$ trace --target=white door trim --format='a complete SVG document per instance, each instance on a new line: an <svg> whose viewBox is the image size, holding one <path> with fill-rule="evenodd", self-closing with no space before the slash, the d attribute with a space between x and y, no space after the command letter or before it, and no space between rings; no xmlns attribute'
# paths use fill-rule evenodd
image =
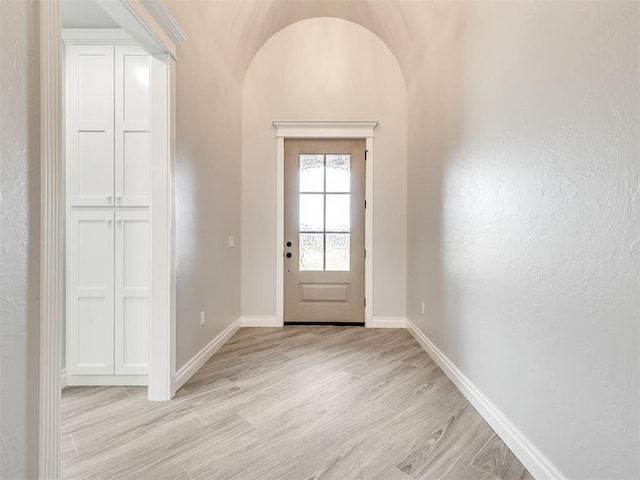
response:
<svg viewBox="0 0 640 480"><path fill-rule="evenodd" d="M53 0L39 3L40 45L40 164L41 171L40 200L40 319L38 479L58 479L60 472L60 457L61 328L65 295L64 280L64 170L62 134L63 130L61 32L60 0ZM162 371L159 393L155 400L168 400L172 397L175 372L175 298L173 256L172 206L175 112L174 79L175 63L167 58L175 58L176 42L170 40L179 30L175 21L163 27L138 0L109 1L109 15L118 18L120 25L152 55L166 57L158 62L165 66L158 69L168 85L159 95L164 95L165 101L157 113L157 119L163 122L167 129L166 142L158 151L159 157L154 157L155 163L165 163L161 173L152 177L158 189L152 183L152 192L163 191L164 198L158 208L152 207L152 215L165 218L157 228L162 228L167 243L160 249L152 250L152 261L161 255L164 260L162 276L165 292L169 293L162 306L163 312L152 310L152 315L160 319L152 323L152 351L151 362ZM149 373L149 393L153 392L154 368ZM149 3L157 3L161 0L144 0Z"/></svg>
<svg viewBox="0 0 640 480"><path fill-rule="evenodd" d="M284 250L284 139L365 139L367 152L365 170L366 179L365 190L365 197L367 205L365 212L365 248L367 253L365 261L365 326L371 326L373 315L373 210L374 206L373 194L374 131L378 123L377 121L274 121L273 125L277 128L276 137L276 252L276 323L280 326L284 326L284 264L283 260Z"/></svg>

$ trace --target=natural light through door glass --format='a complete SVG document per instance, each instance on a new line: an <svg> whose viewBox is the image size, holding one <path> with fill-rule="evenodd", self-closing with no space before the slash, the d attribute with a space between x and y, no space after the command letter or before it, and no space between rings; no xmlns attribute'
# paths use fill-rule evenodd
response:
<svg viewBox="0 0 640 480"><path fill-rule="evenodd" d="M320 271L324 270L324 255L323 234L318 234L300 233L299 237L300 253L300 271Z"/></svg>
<svg viewBox="0 0 640 480"><path fill-rule="evenodd" d="M308 155L304 154L300 156L300 175L299 179L300 185L299 192L324 192L324 155Z"/></svg>
<svg viewBox="0 0 640 480"><path fill-rule="evenodd" d="M328 234L326 236L326 265L325 270L330 271L350 271L350 234Z"/></svg>
<svg viewBox="0 0 640 480"><path fill-rule="evenodd" d="M300 154L299 159L299 271L350 271L351 188L350 154L319 155L315 154Z"/></svg>
<svg viewBox="0 0 640 480"><path fill-rule="evenodd" d="M332 194L330 195L326 195L326 231L341 232L350 232L350 194Z"/></svg>
<svg viewBox="0 0 640 480"><path fill-rule="evenodd" d="M342 192L346 193L350 192L351 177L350 172L350 155L346 154L347 155L326 155L326 192Z"/></svg>
<svg viewBox="0 0 640 480"><path fill-rule="evenodd" d="M324 229L324 194L300 194L299 203L299 232L322 232Z"/></svg>

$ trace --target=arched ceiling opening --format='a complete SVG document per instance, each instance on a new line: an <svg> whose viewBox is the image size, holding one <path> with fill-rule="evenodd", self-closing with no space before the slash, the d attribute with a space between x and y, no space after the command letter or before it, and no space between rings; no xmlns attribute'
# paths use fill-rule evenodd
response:
<svg viewBox="0 0 640 480"><path fill-rule="evenodd" d="M201 1L191 0L168 0L168 4L172 10L179 11L188 6L201 27L210 33L210 47L223 57L234 78L241 83L254 56L264 43L276 33L287 26L309 18L322 17L332 17L344 19L360 25L378 36L388 47L396 58L407 83L411 81L425 53L425 46L442 28L446 21L446 14L450 11L448 2L430 2L399 0L236 0Z"/></svg>

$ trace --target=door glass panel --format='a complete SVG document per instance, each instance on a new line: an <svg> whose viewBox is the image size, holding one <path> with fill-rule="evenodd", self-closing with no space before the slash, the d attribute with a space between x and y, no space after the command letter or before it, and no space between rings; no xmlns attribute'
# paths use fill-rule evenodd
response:
<svg viewBox="0 0 640 480"><path fill-rule="evenodd" d="M324 250L323 239L324 235L321 233L315 233L311 234L307 233L300 233L299 238L299 271L320 271L324 270Z"/></svg>
<svg viewBox="0 0 640 480"><path fill-rule="evenodd" d="M325 229L329 232L350 232L350 194L332 194L330 195L326 195L326 224Z"/></svg>
<svg viewBox="0 0 640 480"><path fill-rule="evenodd" d="M326 233L326 271L350 271L350 234L334 234Z"/></svg>
<svg viewBox="0 0 640 480"><path fill-rule="evenodd" d="M351 175L350 174L350 156L348 153L343 155L326 155L326 192L341 192L345 193L350 192Z"/></svg>
<svg viewBox="0 0 640 480"><path fill-rule="evenodd" d="M299 271L350 271L350 223L351 199L350 190L351 178L349 154L334 154L328 155L300 154L299 159Z"/></svg>
<svg viewBox="0 0 640 480"><path fill-rule="evenodd" d="M300 176L299 180L300 192L324 192L324 155L315 155L303 154L299 156L300 166Z"/></svg>
<svg viewBox="0 0 640 480"><path fill-rule="evenodd" d="M320 194L299 194L299 232L320 232L324 231L324 195Z"/></svg>

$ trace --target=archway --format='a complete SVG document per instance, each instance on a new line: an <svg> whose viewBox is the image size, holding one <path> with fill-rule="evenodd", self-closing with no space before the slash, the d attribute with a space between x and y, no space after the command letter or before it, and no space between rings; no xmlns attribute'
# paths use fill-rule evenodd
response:
<svg viewBox="0 0 640 480"><path fill-rule="evenodd" d="M331 17L320 17L300 21L283 28L270 38L254 56L244 79L242 114L242 279L241 292L243 321L247 324L276 324L276 318L276 241L277 183L276 176L274 120L375 120L379 122L376 138L376 162L372 172L373 214L372 246L374 279L372 292L373 318L400 321L406 317L406 125L406 88L403 75L396 59L385 43L368 29L349 21Z"/></svg>

